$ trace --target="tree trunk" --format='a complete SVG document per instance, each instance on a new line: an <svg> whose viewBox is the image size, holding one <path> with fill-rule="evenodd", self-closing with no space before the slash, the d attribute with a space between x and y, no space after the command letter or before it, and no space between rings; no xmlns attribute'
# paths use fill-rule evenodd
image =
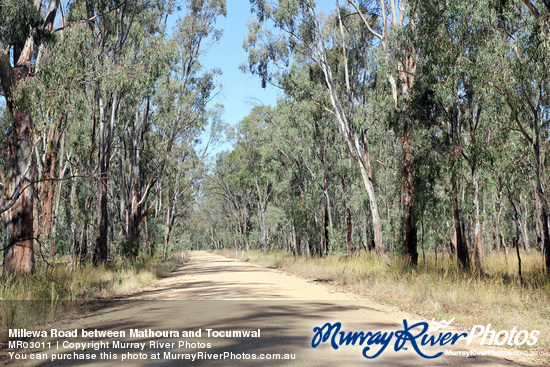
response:
<svg viewBox="0 0 550 367"><path fill-rule="evenodd" d="M52 257L55 256L57 225L59 217L59 207L61 199L61 193L63 182L63 178L68 167L68 165L63 164L63 160L64 159L59 159L59 171L58 176L60 180L57 184L56 189L51 228L50 235L51 235L50 248L50 254ZM60 157L63 158L65 141L65 134L63 131L62 134L60 144L59 153Z"/></svg>
<svg viewBox="0 0 550 367"><path fill-rule="evenodd" d="M154 244L151 243L149 236L148 216L145 216L144 221L144 228L143 226L144 232L144 244L143 249L144 247L144 252L146 255L151 257L154 256Z"/></svg>
<svg viewBox="0 0 550 367"><path fill-rule="evenodd" d="M34 166L32 158L34 127L32 119L29 113L23 110L15 110L11 100L19 83L29 76L32 68L33 54L35 48L34 40L31 35L27 40L19 40L13 48L6 44L0 39L0 85L12 119L8 141L7 170L4 200L5 207L2 216L5 225L6 239L6 245L4 249L4 275L19 274L31 274L34 270L34 241L36 228L34 224L35 217L34 212L35 207L34 196ZM51 30L55 19L56 11L59 5L59 1L51 1L47 13L44 28ZM41 9L42 0L33 0L33 5L37 10ZM10 53L13 58L13 69L10 62Z"/></svg>
<svg viewBox="0 0 550 367"><path fill-rule="evenodd" d="M15 274L30 274L34 272L34 240L35 236L34 213L34 166L32 157L34 126L32 119L29 113L13 106L12 97L16 91L18 84L28 76L31 70L31 63L34 47L33 37L29 37L26 41L20 39L20 44L14 47L11 53L13 57L13 69L10 60L10 45L5 45L0 38L0 84L11 118L11 122L7 144L7 164L5 188L2 206L3 206L2 217L5 226L6 240L4 249L3 275L8 276ZM35 0L34 5L38 10L42 2Z"/></svg>
<svg viewBox="0 0 550 367"><path fill-rule="evenodd" d="M550 238L549 219L548 208L545 196L542 187L541 181L539 176L537 174L537 193L539 197L540 203L540 221L542 225L542 233L543 237L542 239L544 256L545 262L545 266L548 273L550 273Z"/></svg>
<svg viewBox="0 0 550 367"><path fill-rule="evenodd" d="M169 204L170 202L171 188L171 184L172 178L170 174L168 177L167 187L166 200L167 205L166 212L166 220L165 225L166 227L164 239L164 245L163 256L166 260L167 256L168 246L170 238L171 232L170 224L171 222L171 208Z"/></svg>
<svg viewBox="0 0 550 367"><path fill-rule="evenodd" d="M267 238L267 233L265 223L265 212L263 206L263 205L258 204L259 210L259 216L260 238L260 243L261 249L263 253L267 253L268 249Z"/></svg>
<svg viewBox="0 0 550 367"><path fill-rule="evenodd" d="M108 230L108 221L107 198L107 172L102 169L100 173L100 178L98 184L98 219L97 223L98 233L94 250L93 261L95 265L106 262L108 257L108 248L107 244ZM102 162L104 158L100 158L100 162Z"/></svg>
<svg viewBox="0 0 550 367"><path fill-rule="evenodd" d="M413 171L411 157L411 151L410 132L409 128L405 126L401 136L403 153L403 166L405 176L403 182L403 214L405 226L405 252L408 260L411 265L416 266L418 262L417 241L417 229L414 208L414 190Z"/></svg>
<svg viewBox="0 0 550 367"><path fill-rule="evenodd" d="M462 212L464 197L464 192L463 192L461 204L459 204L459 177L461 165L459 163L462 158L461 123L461 111L455 102L452 112L452 119L449 124L450 130L450 137L452 146L451 159L452 166L451 169L451 202L454 228L456 236L456 245L458 265L460 269L465 271L470 268L470 261L467 243L465 236L464 223Z"/></svg>
<svg viewBox="0 0 550 367"><path fill-rule="evenodd" d="M33 216L34 200L34 170L32 158L33 124L30 114L18 110L13 118L11 132L8 141L8 160L7 175L8 185L4 199L4 203L10 203L20 191L20 197L2 214L5 226L7 237L4 253L4 262L3 275L8 276L14 274L30 274L34 272L34 220Z"/></svg>
<svg viewBox="0 0 550 367"><path fill-rule="evenodd" d="M517 218L518 224L516 227L516 235L513 240L514 245L516 249L516 253L518 261L518 271L521 284L523 284L522 269L522 265L521 258L519 250L519 245L520 229L519 222L520 220L518 216ZM517 212L516 210L516 214L520 214Z"/></svg>
<svg viewBox="0 0 550 367"><path fill-rule="evenodd" d="M541 213L540 201L537 192L537 187L536 182L537 181L533 180L533 187L535 194L534 196L535 200L535 205L534 212L536 213L534 217L535 217L535 230L537 238L537 248L542 251L543 251L543 243L542 245L543 231L542 227L541 217L539 213Z"/></svg>
<svg viewBox="0 0 550 367"><path fill-rule="evenodd" d="M477 164L475 161L475 157L473 157L474 162L472 164L472 173L473 195L474 217L474 258L476 266L479 271L483 271L483 249L481 237L481 225L479 205L479 181L477 169Z"/></svg>
<svg viewBox="0 0 550 367"><path fill-rule="evenodd" d="M76 210L77 182L78 168L79 159L80 158L76 157L75 166L77 167L73 170L71 167L71 174L72 176L71 181L70 202L69 200L71 210L70 211L70 220L71 242L71 252L72 256L73 264L80 261L80 248L77 237L75 212Z"/></svg>
<svg viewBox="0 0 550 367"><path fill-rule="evenodd" d="M97 99L99 108L99 134L98 157L98 172L99 176L98 183L98 205L97 234L93 256L93 263L96 265L106 262L108 257L108 248L107 244L108 230L108 219L107 196L108 192L107 187L109 160L108 150L109 138L106 134L105 114L102 95L101 97L99 90L95 92L99 95Z"/></svg>
<svg viewBox="0 0 550 367"><path fill-rule="evenodd" d="M530 243L528 232L528 214L527 210L528 208L525 202L524 197L520 192L520 216L518 224L520 225L523 246L526 253L529 253Z"/></svg>
<svg viewBox="0 0 550 367"><path fill-rule="evenodd" d="M348 207L347 211L346 226L346 239L348 252L350 255L353 251L354 245L353 241L352 224L352 220L351 211Z"/></svg>
<svg viewBox="0 0 550 367"><path fill-rule="evenodd" d="M374 237L374 242L375 250L379 256L384 257L387 255L383 244L381 222L376 197L374 191L373 178L370 160L370 154L368 150L368 146L366 141L366 137L363 137L364 155L364 164L360 164L360 169L365 187L368 195L371 212Z"/></svg>
<svg viewBox="0 0 550 367"><path fill-rule="evenodd" d="M458 199L458 184L456 174L453 170L451 181L451 188L452 192L451 195L453 218L454 228L456 235L456 242L457 258L459 267L463 270L468 270L470 266L470 261L466 239L463 231L464 227L462 214L462 210L459 206Z"/></svg>
<svg viewBox="0 0 550 367"><path fill-rule="evenodd" d="M543 166L541 162L540 141L540 128L538 119L535 119L534 124L534 139L532 146L535 160L536 188L537 195L540 203L540 220L542 227L542 239L545 265L547 273L550 273L550 234L548 205L542 184Z"/></svg>
<svg viewBox="0 0 550 367"><path fill-rule="evenodd" d="M322 250L325 255L326 255L329 249L330 243L330 230L329 217L328 196L324 194L324 213L323 234L324 244Z"/></svg>
<svg viewBox="0 0 550 367"><path fill-rule="evenodd" d="M44 174L42 186L42 193L40 202L41 206L40 224L38 236L40 238L44 241L50 241L50 255L53 257L55 253L54 247L51 246L50 236L52 221L52 217L53 201L55 189L55 174L58 148L56 138L57 124L54 123L50 129L50 132L47 140L43 171Z"/></svg>
<svg viewBox="0 0 550 367"><path fill-rule="evenodd" d="M129 227L127 242L128 242L128 255L131 259L135 259L137 257L139 250L139 230L140 214L139 210L138 197L137 187L139 181L136 181L132 188L133 192L131 196L130 220Z"/></svg>
<svg viewBox="0 0 550 367"><path fill-rule="evenodd" d="M322 249L324 255L326 255L330 248L330 230L332 230L332 220L330 210L330 205L328 191L328 178L327 155L327 145L325 140L323 151L323 167L324 171L323 176L323 182L324 204L324 216L323 235L323 239L324 245Z"/></svg>
<svg viewBox="0 0 550 367"><path fill-rule="evenodd" d="M320 58L317 64L321 67L329 94L330 101L333 108L332 112L336 120L341 134L344 139L349 152L351 156L359 166L362 177L369 199L373 225L375 248L378 255L385 258L386 254L383 241L380 216L373 184L373 178L368 147L368 142L364 134L364 132L360 134L356 128L349 120L351 116L347 116L347 112L344 108L338 95L335 84L323 39L321 37L318 41L318 49ZM344 52L344 64L347 69L347 57ZM352 95L348 87L348 98Z"/></svg>

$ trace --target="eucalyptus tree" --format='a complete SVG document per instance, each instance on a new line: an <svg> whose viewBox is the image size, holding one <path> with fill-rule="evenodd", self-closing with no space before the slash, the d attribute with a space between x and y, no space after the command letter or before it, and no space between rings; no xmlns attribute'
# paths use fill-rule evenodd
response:
<svg viewBox="0 0 550 367"><path fill-rule="evenodd" d="M411 264L416 265L418 257L417 248L417 224L415 204L413 141L412 133L419 122L414 120L410 110L411 97L416 81L419 56L414 44L408 34L416 32L417 25L411 16L411 11L410 1L402 0L381 0L377 1L347 0L348 6L346 10L346 17L352 15L358 17L368 32L362 37L375 39L370 46L376 50L377 60L380 65L379 77L383 77L387 80L389 88L385 88L390 95L393 102L393 127L401 140L402 160L402 217L405 233L404 240L405 252ZM338 8L338 17L342 38L344 38L344 29L349 29L343 20L343 8ZM343 48L349 47L343 39L341 44Z"/></svg>
<svg viewBox="0 0 550 367"><path fill-rule="evenodd" d="M261 107L257 107L237 125L236 150L242 150L244 163L242 175L251 179L250 184L253 188L254 193L259 231L259 239L260 247L263 252L267 252L268 248L267 237L266 219L265 217L268 205L273 197L273 188L276 182L276 178L278 174L278 164L275 159L274 148L270 143L270 136L265 134L266 116Z"/></svg>
<svg viewBox="0 0 550 367"><path fill-rule="evenodd" d="M93 254L94 265L107 261L108 255L108 232L109 224L108 201L108 184L110 172L111 155L116 128L120 118L121 110L121 100L125 91L124 87L130 77L131 71L124 68L122 61L124 53L129 49L128 42L134 21L146 7L145 3L137 2L132 4L101 2L80 2L73 3L71 14L73 20L88 19L87 24L89 44L90 49L96 50L96 56L88 66L87 70L98 77L90 82L90 88L93 92L93 104L90 112L93 120L91 156L97 153L97 234Z"/></svg>
<svg viewBox="0 0 550 367"><path fill-rule="evenodd" d="M179 220L184 217L193 209L194 197L197 191L196 187L199 181L202 177L202 169L200 159L194 151L189 152L189 147L185 146L179 149L181 153L174 156L174 161L166 174L168 178L166 188L166 210L164 240L163 257L167 258L170 240L174 227ZM182 153L185 157L181 157Z"/></svg>
<svg viewBox="0 0 550 367"><path fill-rule="evenodd" d="M481 3L489 10L481 13L478 11L480 4L472 4L466 1L439 2L417 1L414 20L419 30L416 34L416 46L422 58L422 71L431 82L429 88L432 92L435 105L439 109L442 132L448 137L450 181L451 190L450 197L452 208L457 257L461 268L466 269L470 268L470 258L468 249L464 215L464 202L459 199L461 182L465 176L463 160L470 166L474 223L474 249L476 265L481 269L483 252L481 237L479 170L483 155L484 146L482 133L489 128L490 117L493 113L491 109L494 82L488 76L498 59L498 55L493 51L500 38L498 32L493 31L492 25L496 22L496 13L492 11L488 3Z"/></svg>
<svg viewBox="0 0 550 367"><path fill-rule="evenodd" d="M500 94L505 100L511 119L515 124L525 143L529 148L534 169L534 191L539 204L539 216L537 225L540 229L544 252L546 269L550 272L550 218L547 195L545 191L545 178L549 176L546 171L545 157L549 147L550 107L548 97L550 82L548 55L550 51L549 44L550 39L547 16L550 9L548 2L544 2L545 8L538 8L532 1L522 1L527 5L527 9L517 2L513 2L502 9L502 18L507 21L499 27L502 35L501 54L503 67L498 70L499 81L497 87ZM543 11L538 9L543 9L547 12L545 17Z"/></svg>
<svg viewBox="0 0 550 367"><path fill-rule="evenodd" d="M15 0L0 3L0 85L11 119L9 129L6 175L2 175L5 190L3 194L1 211L7 235L4 250L4 274L28 274L34 272L34 240L35 236L34 215L34 167L32 156L34 122L25 100L25 93L22 86L22 81L33 76L37 58L34 52L45 39L46 32L52 29L59 3L55 0L51 0L45 18L41 18L42 1Z"/></svg>
<svg viewBox="0 0 550 367"><path fill-rule="evenodd" d="M269 143L277 153L276 157L280 165L280 177L274 188L275 202L280 214L280 218L290 230L290 238L284 239L286 246L296 253L311 255L320 255L325 254L330 242L330 232L332 220L328 178L325 181L325 174L319 163L317 152L323 156L324 148L324 138L312 113L314 109L308 102L301 102L288 98L279 100L275 107L266 111L267 122L263 134L267 135ZM324 190L323 199L325 204L324 223L321 230L317 224L318 200L319 188ZM323 233L318 241L318 232Z"/></svg>
<svg viewBox="0 0 550 367"><path fill-rule="evenodd" d="M229 226L233 233L233 238L236 249L250 249L250 237L252 229L251 216L251 209L252 197L255 196L253 184L251 178L246 174L245 155L245 151L241 147L230 152L224 152L218 155L214 170L208 177L213 183L210 194L222 197L222 211L229 222Z"/></svg>
<svg viewBox="0 0 550 367"><path fill-rule="evenodd" d="M162 81L152 103L156 112L156 127L161 138L160 143L163 149L155 183L155 222L159 222L161 193L167 172L172 161L173 150L179 151L178 158L184 160L194 154L204 157L207 150L219 134L221 106L208 107L216 95L215 90L218 86L216 79L220 72L216 69L208 70L201 65L203 55L221 38L222 32L215 27L218 18L226 15L226 0L210 0L206 1L186 1L186 15L177 21L172 37L168 43L170 55L170 76ZM211 128L210 134L200 150L197 146L201 143L200 138L208 124ZM166 208L167 223L171 221L170 206ZM165 242L169 239L171 231L166 227ZM179 191L171 190L174 195Z"/></svg>
<svg viewBox="0 0 550 367"><path fill-rule="evenodd" d="M334 228L333 220L334 196L334 174L339 156L337 153L341 146L335 138L334 124L330 121L328 113L318 106L313 105L298 92L293 98L280 99L275 107L267 113L267 122L264 134L269 135L269 143L277 152L281 170L285 179L279 182L279 186L276 190L278 202L283 212L290 218L297 219L293 221L293 232L297 231L304 237L312 225L295 217L305 219L313 213L313 219L315 232L320 234L319 238L307 238L309 253L324 256L331 250L331 239ZM297 211L297 207L294 202L298 197L304 206L305 212L300 215ZM304 74L308 69L302 69L294 72ZM306 228L297 225L298 221L304 224ZM321 200L322 214L318 214ZM315 88L311 88L310 92L314 93Z"/></svg>
<svg viewBox="0 0 550 367"><path fill-rule="evenodd" d="M131 257L137 256L139 249L140 225L155 208L158 219L160 197L170 155L175 144L192 145L209 119L206 107L216 86L214 72L203 70L199 60L208 44L219 39L219 32L215 28L216 19L225 13L225 0L183 2L185 16L179 19L170 40L166 33L166 19L175 4L160 2L156 3L144 2L112 4L95 4L73 3L72 18L82 19L84 13L90 19L85 28L89 33L90 50L97 55L86 65L91 75L98 76L88 83L94 97L90 113L92 122L90 156L97 153L98 198L97 235L94 252L94 264L107 260L109 217L114 220L115 206L108 207L110 169L113 154L118 152L118 196L120 200L119 218L124 247L123 252Z"/></svg>
<svg viewBox="0 0 550 367"><path fill-rule="evenodd" d="M368 30L361 22L348 20L347 26L352 30L344 34L341 16L324 18L317 15L314 1L291 2L281 1L275 4L252 0L253 10L257 16L257 21L249 25L250 33L245 46L249 53L248 67L251 72L259 75L263 85L267 83L284 83L289 88L297 90L305 96L310 97L305 87L295 80L289 66L294 63L310 63L312 67L312 78L320 78L326 96L321 100L310 98L311 102L322 107L333 116L350 155L356 163L360 171L364 186L369 196L376 250L379 255L385 255L380 217L374 186L370 151L367 133L374 111L370 100L369 89L374 85L376 67L373 56L366 51L375 42ZM269 65L276 65L276 69ZM353 65L348 64L353 60Z"/></svg>
<svg viewBox="0 0 550 367"><path fill-rule="evenodd" d="M173 151L182 151L175 160L182 160L174 164L183 164L186 159L194 153L194 147L206 124L211 123L216 125L218 117L215 111L209 111L207 105L214 95L216 71L204 70L200 63L200 58L209 44L217 41L220 36L215 24L218 17L225 14L225 1L215 1L193 2L187 3L187 15L178 21L170 40L165 40L164 35L142 35L145 30L152 28L150 19L140 28L134 49L135 57L130 59L134 66L140 65L142 76L135 75L133 84L138 84L131 96L135 118L128 116L130 139L121 139L124 143L124 159L120 160L120 169L126 166L126 173L121 172L121 196L122 222L130 256L135 257L138 252L139 224L153 211L157 204ZM154 130L159 137L155 139L158 146L150 146L156 162L151 162L152 167L146 175L142 174L140 167L146 139ZM166 247L176 216L175 200L166 201L166 209L168 221L165 242ZM182 195L177 188L171 191L178 197ZM153 195L152 201L147 199Z"/></svg>

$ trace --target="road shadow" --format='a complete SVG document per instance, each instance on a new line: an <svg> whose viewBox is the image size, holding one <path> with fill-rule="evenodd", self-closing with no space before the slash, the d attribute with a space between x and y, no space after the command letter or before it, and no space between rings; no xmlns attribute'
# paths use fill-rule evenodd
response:
<svg viewBox="0 0 550 367"><path fill-rule="evenodd" d="M517 365L507 360L489 357L470 358L445 356L432 360L423 359L410 348L395 352L391 344L377 359L367 360L362 353L366 345L343 345L336 349L332 348L329 340L315 348L311 346L315 327L321 327L326 323L341 322L343 331L384 332L390 333L404 328L401 316L366 305L364 300L284 300L268 282L259 281L255 275L263 270L259 267L217 257L203 263L191 261L171 274L161 283L108 302L99 301L94 311L59 329L77 329L79 338L45 338L40 340L51 345L30 351L4 350L0 359L0 364L18 366L231 366L383 366L495 366ZM124 332L124 337L81 337L82 330ZM260 337L242 336L216 337L214 331L249 332L260 329ZM132 329L143 332L176 331L178 336L154 337L141 334L132 335ZM27 360L9 360L7 351L27 355ZM41 362L31 360L31 354L46 354L50 360ZM248 277L246 284L235 280L235 274ZM94 349L98 342L110 343L108 347ZM75 359L80 355L96 358L87 360ZM201 336L188 337L184 334L200 332ZM304 282L302 287L318 287L322 287ZM441 349L428 349L429 354L436 354ZM215 281L210 278L211 274L221 274ZM185 356L195 355L195 360L186 360ZM173 294L176 299L166 299L168 293ZM371 345L373 352L380 346ZM180 280L174 278L184 275ZM164 343L160 347L156 342ZM214 355L221 359L212 359Z"/></svg>

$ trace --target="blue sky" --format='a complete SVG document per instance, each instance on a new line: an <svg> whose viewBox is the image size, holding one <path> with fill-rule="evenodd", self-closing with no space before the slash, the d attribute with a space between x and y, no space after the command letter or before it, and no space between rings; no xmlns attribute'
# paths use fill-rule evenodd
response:
<svg viewBox="0 0 550 367"><path fill-rule="evenodd" d="M278 89L269 85L265 89L261 88L260 80L257 76L243 73L239 68L247 59L247 53L242 47L243 41L248 34L247 19L254 17L250 10L250 0L227 0L227 16L218 19L217 28L223 30L223 36L218 44L213 46L204 57L202 64L207 68L221 68L222 74L219 78L222 87L217 98L212 102L224 105L225 111L223 117L224 122L233 127L247 115L255 104L274 105L280 93ZM330 11L335 7L336 0L320 0L318 8ZM230 145L226 143L221 146L219 150L229 149ZM341 4L345 2L341 0Z"/></svg>
<svg viewBox="0 0 550 367"><path fill-rule="evenodd" d="M223 73L218 77L218 81L221 85L217 95L210 105L220 104L224 106L224 112L222 118L224 123L230 126L236 126L251 110L255 104L275 105L279 91L271 85L261 89L260 79L256 76L244 73L240 70L240 66L247 61L247 52L242 48L243 41L248 33L247 20L252 17L249 0L227 0L227 16L218 18L216 28L224 31L221 40L210 48L200 61L205 69L220 69ZM223 142L220 146L213 150L212 155L221 151L231 149L231 142ZM181 10L181 14L174 14L173 22L179 16L184 17L185 10ZM208 139L206 131L201 140L205 143Z"/></svg>
<svg viewBox="0 0 550 367"><path fill-rule="evenodd" d="M249 74L244 74L239 68L247 59L247 53L242 47L243 40L248 35L247 21L252 15L250 11L250 4L248 0L227 0L227 16L218 20L217 27L223 30L223 36L219 43L212 48L205 57L203 65L209 68L219 68L223 71L220 80L223 86L217 101L225 106L224 121L232 126L237 124L241 119L247 115L253 106L254 99L259 100L264 104L269 105L275 104L279 90L271 86L262 90L259 77Z"/></svg>

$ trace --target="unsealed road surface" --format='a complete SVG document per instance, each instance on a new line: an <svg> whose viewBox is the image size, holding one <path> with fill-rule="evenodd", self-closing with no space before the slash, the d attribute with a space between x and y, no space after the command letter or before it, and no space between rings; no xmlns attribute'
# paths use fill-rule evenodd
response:
<svg viewBox="0 0 550 367"><path fill-rule="evenodd" d="M379 356L369 360L362 355L365 345L342 345L337 350L330 347L330 340L312 349L313 328L340 321L343 331L388 332L403 330L403 319L410 324L428 320L341 290L333 286L303 279L283 272L201 251L192 252L191 260L170 275L71 323L53 327L65 330L78 330L78 338L47 338L38 340L50 344L38 349L17 351L25 360L10 360L7 353L14 350L3 351L0 364L23 366L284 366L512 366L537 365L522 357L510 357L502 358L483 356L471 358L444 355L435 359L426 359L419 356L409 343L402 350L394 351L395 338ZM420 350L428 356L444 350L507 350L479 347L479 340L468 346L462 341L453 346L435 347L422 346ZM130 336L130 329L145 331L178 331L179 337ZM125 337L80 337L82 329L89 331L125 331ZM260 329L260 337L224 337L226 331L256 331ZM109 342L109 347L94 348L94 344L75 343ZM195 332L201 331L200 337L182 336L183 332ZM373 344L368 355L373 356L381 347ZM79 356L95 356L96 360L74 360ZM49 358L41 361L30 358L40 356ZM453 332L468 332L468 330L444 329ZM52 354L59 360L52 361ZM211 338L206 334L210 328Z"/></svg>

